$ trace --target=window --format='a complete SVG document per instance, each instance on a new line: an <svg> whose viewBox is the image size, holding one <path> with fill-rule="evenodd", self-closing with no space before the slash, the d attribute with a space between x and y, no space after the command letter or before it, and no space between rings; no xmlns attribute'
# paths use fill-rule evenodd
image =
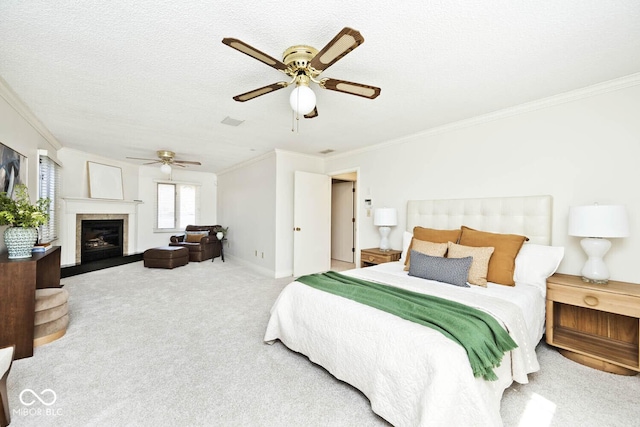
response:
<svg viewBox="0 0 640 427"><path fill-rule="evenodd" d="M199 217L199 185L195 184L168 182L157 182L157 229L164 230L183 230L188 224L197 224Z"/></svg>
<svg viewBox="0 0 640 427"><path fill-rule="evenodd" d="M47 243L57 239L58 237L59 211L57 210L58 200L60 196L60 167L55 162L45 155L39 154L39 181L38 198L50 198L50 203L48 212L49 216L48 222L39 227L39 243Z"/></svg>

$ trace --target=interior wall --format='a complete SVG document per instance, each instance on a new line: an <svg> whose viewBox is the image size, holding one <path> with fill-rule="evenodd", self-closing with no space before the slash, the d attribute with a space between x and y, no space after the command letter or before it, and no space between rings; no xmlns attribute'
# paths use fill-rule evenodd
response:
<svg viewBox="0 0 640 427"><path fill-rule="evenodd" d="M363 151L331 157L326 160L325 171L342 170L360 167L359 181L361 193L357 201L362 212L366 212L365 199L371 197L373 208L386 206L398 208L399 222L389 235L392 248L400 249L405 222L407 199L442 199L516 196L549 194L553 196L553 245L565 247L565 257L559 268L560 272L578 275L587 258L579 244L580 238L567 236L567 219L569 206L592 204L624 204L628 210L630 223L630 238L612 239L612 247L605 259L613 279L640 283L640 271L635 266L640 248L640 198L635 187L640 180L640 169L636 166L640 154L640 86L632 86L510 116L474 124L455 126L416 135ZM375 247L378 242L378 233L371 215L358 217L360 247Z"/></svg>
<svg viewBox="0 0 640 427"><path fill-rule="evenodd" d="M121 161L106 158L81 151L64 147L58 152L58 156L64 166L61 169L61 179L63 183L61 187L61 197L89 198L90 192L87 162L93 162L121 168L122 173L123 193L123 200L133 200L138 199L138 166Z"/></svg>
<svg viewBox="0 0 640 427"><path fill-rule="evenodd" d="M219 173L217 190L218 204L218 223L229 227L227 236L228 244L224 248L225 256L230 255L242 262L250 264L271 276L275 276L276 238L276 154L273 152L266 155Z"/></svg>
<svg viewBox="0 0 640 427"><path fill-rule="evenodd" d="M56 152L59 145L43 135L25 116L30 117L26 108L15 96L1 78L0 81L0 143L27 157L27 183L31 200L35 202L38 196L38 150L47 150L49 155L53 160L57 160ZM4 243L4 239L0 238L0 252L6 252L6 247ZM0 237L4 232L7 226L0 226Z"/></svg>
<svg viewBox="0 0 640 427"><path fill-rule="evenodd" d="M314 173L323 173L324 162L322 158L294 153L276 149L276 194L275 229L276 233L275 246L276 259L275 272L275 277L284 277L293 275L294 233L294 175L295 171L300 171Z"/></svg>

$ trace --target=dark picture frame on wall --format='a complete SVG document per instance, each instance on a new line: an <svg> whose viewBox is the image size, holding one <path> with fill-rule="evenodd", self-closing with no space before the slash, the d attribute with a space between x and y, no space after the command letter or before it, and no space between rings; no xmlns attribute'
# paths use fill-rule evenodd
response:
<svg viewBox="0 0 640 427"><path fill-rule="evenodd" d="M0 192L6 192L9 197L13 197L15 187L19 184L26 184L27 170L27 158L18 152L5 145L0 142Z"/></svg>

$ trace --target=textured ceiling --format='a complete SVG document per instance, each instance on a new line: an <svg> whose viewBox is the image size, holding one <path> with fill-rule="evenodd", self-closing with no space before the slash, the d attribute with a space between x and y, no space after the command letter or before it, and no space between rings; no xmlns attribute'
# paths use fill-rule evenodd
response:
<svg viewBox="0 0 640 427"><path fill-rule="evenodd" d="M277 148L313 155L330 148L339 153L383 142L486 113L640 72L640 2L636 0L583 0L537 1L483 0L459 2L410 0L393 2L379 0L306 2L258 1L97 0L77 2L42 0L1 0L0 5L0 75L63 146L123 161L127 156L153 157L158 149L174 150L180 158L204 163L193 170L215 172ZM345 26L359 30L366 41L321 75L381 87L383 92L375 101L312 87L317 94L318 118L300 120L299 131L293 133L288 88L240 104L231 97L285 79L283 74L221 43L222 37L235 37L280 60L285 48L299 43L321 48ZM226 117L245 121L237 128L220 123Z"/></svg>

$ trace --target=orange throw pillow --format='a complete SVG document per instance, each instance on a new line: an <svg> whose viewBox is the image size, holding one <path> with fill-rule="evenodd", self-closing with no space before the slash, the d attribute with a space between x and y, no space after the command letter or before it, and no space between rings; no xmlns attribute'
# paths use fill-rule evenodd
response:
<svg viewBox="0 0 640 427"><path fill-rule="evenodd" d="M185 242L192 243L200 243L201 239L207 235L209 235L206 233L198 233L194 234L187 234L185 237Z"/></svg>
<svg viewBox="0 0 640 427"><path fill-rule="evenodd" d="M419 240L428 241L435 243L446 243L450 242L457 243L462 231L461 229L445 230L441 230L416 226L413 231L413 237Z"/></svg>
<svg viewBox="0 0 640 427"><path fill-rule="evenodd" d="M524 236L512 234L504 234L485 232L462 226L462 231L459 243L461 245L477 247L494 247L494 251L489 261L487 277L487 281L508 286L515 286L513 278L515 269L515 259L523 244L528 238Z"/></svg>

